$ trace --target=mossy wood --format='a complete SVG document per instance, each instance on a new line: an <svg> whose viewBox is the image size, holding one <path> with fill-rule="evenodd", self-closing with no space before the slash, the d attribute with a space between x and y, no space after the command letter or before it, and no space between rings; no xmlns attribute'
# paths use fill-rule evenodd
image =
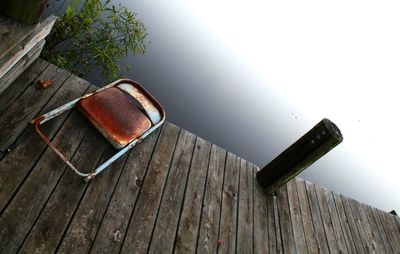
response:
<svg viewBox="0 0 400 254"><path fill-rule="evenodd" d="M343 137L338 127L334 123L327 119L323 119L309 131L288 148L279 155L267 165L259 171L257 173L257 180L264 188L268 193L272 193L284 184L304 170L328 152L337 145L343 141Z"/></svg>

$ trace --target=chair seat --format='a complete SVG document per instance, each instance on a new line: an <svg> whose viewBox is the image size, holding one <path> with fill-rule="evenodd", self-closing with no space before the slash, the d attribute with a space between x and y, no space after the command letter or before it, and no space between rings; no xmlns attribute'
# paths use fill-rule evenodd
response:
<svg viewBox="0 0 400 254"><path fill-rule="evenodd" d="M151 127L151 122L146 115L139 110L130 100L126 94L116 87L113 87L97 93L89 97L80 100L78 107L80 110L115 148L119 149L124 147Z"/></svg>

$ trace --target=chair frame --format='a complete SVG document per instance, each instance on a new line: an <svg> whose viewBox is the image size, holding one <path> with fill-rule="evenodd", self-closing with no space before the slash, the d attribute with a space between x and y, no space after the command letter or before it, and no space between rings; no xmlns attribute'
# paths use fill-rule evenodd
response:
<svg viewBox="0 0 400 254"><path fill-rule="evenodd" d="M36 131L43 140L65 163L72 170L79 176L84 178L85 182L88 182L105 169L111 164L131 149L163 124L165 120L165 112L163 108L152 95L145 90L138 82L128 79L121 79L111 83L106 86L95 91L84 95L61 106L45 114L39 116L32 120L30 124L34 125ZM78 170L55 146L40 129L39 126L59 115L74 108L80 100L87 98L95 94L110 88L112 87L117 87L127 95L136 100L143 108L147 116L151 122L152 126L125 146L120 149L117 153L95 169L89 173L84 173ZM108 139L104 132L105 131L98 126L94 125L96 129L97 129Z"/></svg>

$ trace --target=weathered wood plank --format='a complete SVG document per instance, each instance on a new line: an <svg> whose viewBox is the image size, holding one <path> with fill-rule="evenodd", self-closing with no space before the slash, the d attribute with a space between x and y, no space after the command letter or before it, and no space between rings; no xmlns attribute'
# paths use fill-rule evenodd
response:
<svg viewBox="0 0 400 254"><path fill-rule="evenodd" d="M183 206L178 226L177 234L175 240L175 246L174 253L194 253L195 251L199 227L202 203L203 200L205 184L207 175L207 164L208 166L211 147L210 143L200 138L197 138L187 185L185 195Z"/></svg>
<svg viewBox="0 0 400 254"><path fill-rule="evenodd" d="M41 139L32 127L28 127L17 142L19 144L8 153L5 156L0 162L0 168L2 169L0 172L0 210L3 210L7 203L23 181L47 146ZM50 101L39 113L42 114L75 98L80 96L88 89L89 83L75 76L71 76L65 83L65 85L54 95ZM53 138L60 127L65 121L69 115L67 114L62 114L42 126L43 133L46 133L49 139ZM73 121L70 116L67 121ZM80 116L75 116L76 118Z"/></svg>
<svg viewBox="0 0 400 254"><path fill-rule="evenodd" d="M346 198L349 200L355 221L358 227L360 235L361 238L364 243L364 248L367 253L379 253L379 250L377 249L377 245L372 236L370 232L370 229L366 229L370 226L369 225L368 221L364 221L361 214L360 208L357 201L353 200L354 199Z"/></svg>
<svg viewBox="0 0 400 254"><path fill-rule="evenodd" d="M48 67L49 63L39 58L35 61L20 75L18 77L4 92L0 94L0 115L15 101L17 97L21 95L26 88Z"/></svg>
<svg viewBox="0 0 400 254"><path fill-rule="evenodd" d="M273 200L274 218L275 227L276 241L276 245L277 253L284 253L283 245L282 240L283 240L280 223L278 207L278 201L276 195L276 193L274 193L273 196Z"/></svg>
<svg viewBox="0 0 400 254"><path fill-rule="evenodd" d="M377 231L382 238L384 245L384 246L386 249L387 250L386 253L395 253L395 248L393 245L394 243L390 239L382 223L379 215L378 214L377 209L376 209L372 207L368 207L368 209L371 215L374 220L375 224L377 228Z"/></svg>
<svg viewBox="0 0 400 254"><path fill-rule="evenodd" d="M362 211L363 220L368 221L370 228L370 232L368 233L372 234L372 236L377 244L377 247L380 253L390 253L391 251L388 243L383 240L384 238L384 232L381 234L377 225L373 216L369 206L360 203L361 213Z"/></svg>
<svg viewBox="0 0 400 254"><path fill-rule="evenodd" d="M22 72L38 58L42 50L45 43L44 39L37 43L26 55L25 55L1 78L0 79L0 94L8 88L12 83L14 81L19 77Z"/></svg>
<svg viewBox="0 0 400 254"><path fill-rule="evenodd" d="M335 195L335 200L338 204L339 199L343 205L346 216L348 223L357 252L358 253L367 253L366 249L364 245L364 241L361 237L360 233L358 229L358 226L355 220L355 217L351 208L351 205L348 199L343 197L340 195Z"/></svg>
<svg viewBox="0 0 400 254"><path fill-rule="evenodd" d="M126 154L114 162L105 170L98 175L91 181L67 230L61 241L57 250L58 253L87 253L89 252L110 200L112 194L128 155ZM105 151L101 159L102 163L116 154L116 150L111 145L107 144Z"/></svg>
<svg viewBox="0 0 400 254"><path fill-rule="evenodd" d="M397 222L396 226L397 224L397 232L399 237L398 239L400 242L400 218L397 214L397 216L393 216L393 219ZM400 243L399 246L400 248Z"/></svg>
<svg viewBox="0 0 400 254"><path fill-rule="evenodd" d="M213 144L211 148L210 160L208 168L208 172L204 197L201 213L200 226L197 244L197 253L216 253L218 246L218 235L222 194L223 180L226 156L226 150L223 149Z"/></svg>
<svg viewBox="0 0 400 254"><path fill-rule="evenodd" d="M51 149L47 149L35 166L30 175L6 208L0 218L0 253L13 253L17 251L45 204L65 168L65 164ZM87 130L87 125L79 114L74 114L70 121L66 123L57 135L54 142L58 147L67 157L71 157L77 149Z"/></svg>
<svg viewBox="0 0 400 254"><path fill-rule="evenodd" d="M29 35L21 41L18 45L14 47L9 51L2 57L0 59L0 78L11 69L14 64L18 62L22 57L24 55L36 45L40 41L44 39L49 33L53 25L56 20L56 16L50 16L38 25L36 25Z"/></svg>
<svg viewBox="0 0 400 254"><path fill-rule="evenodd" d="M186 131L181 130L178 140L177 146L175 150L171 166L169 172L165 188L155 226L149 251L151 253L171 253L173 249L178 223L186 185L194 150L196 138L196 136Z"/></svg>
<svg viewBox="0 0 400 254"><path fill-rule="evenodd" d="M305 182L306 188L311 212L315 231L318 245L321 253L329 253L329 249L326 237L319 206L316 193L315 188L313 184L306 181Z"/></svg>
<svg viewBox="0 0 400 254"><path fill-rule="evenodd" d="M389 239L392 244L393 245L391 245L394 250L395 253L400 253L400 243L399 234L396 232L395 227L392 220L391 219L391 215L387 213L380 210L376 210L380 218L382 224Z"/></svg>
<svg viewBox="0 0 400 254"><path fill-rule="evenodd" d="M274 205L274 196L271 194L266 194L267 198L268 226L268 249L270 254L278 253L277 240L277 231L275 225Z"/></svg>
<svg viewBox="0 0 400 254"><path fill-rule="evenodd" d="M41 15L48 1L44 0L24 1L26 0L15 0L9 1L3 0L1 4L1 8L2 8L1 12L7 17L22 23L29 24L35 24L39 22L41 18Z"/></svg>
<svg viewBox="0 0 400 254"><path fill-rule="evenodd" d="M116 164L116 169L109 168L88 185L84 184L58 160L30 128L26 128L16 142L17 146L0 161L0 188L10 185L12 189L0 189L0 198L4 197L4 205L0 217L0 252L55 252L58 244L60 252L90 252L95 253L123 251L152 252L218 252L222 253L243 252L272 253L288 252L288 245L294 245L290 250L314 253L318 252L319 237L315 222L319 220L324 237L335 239L338 246L337 252L364 253L363 243L369 252L398 253L400 248L399 241L400 228L397 218L354 201L354 204L334 193L317 187L306 189L306 184L299 179L289 182L283 192L279 191L276 199L262 191L254 181L255 166L203 140L200 150L194 145L196 136L183 130L175 134L175 142L168 148L170 155L152 153L157 137L155 133L132 150L130 154ZM96 164L106 143L97 133L92 131L72 134L77 139L63 146L70 154L74 154L72 161L80 167L90 167ZM74 112L54 119L43 129L50 130L50 136L63 145L70 137L72 130L88 128L89 124ZM89 84L73 86L81 80L71 76L41 108L41 112L47 111L83 93ZM243 236L245 248L240 249L241 228L251 227ZM17 101L26 93L21 89L19 93L6 95ZM138 149L151 139L152 146ZM327 241L325 250L335 252ZM364 233L361 238L358 231L363 226ZM165 172L157 172L164 164ZM183 241L180 234L185 234L187 241ZM240 164L247 170L239 171ZM292 230L292 240L287 232ZM113 150L109 146L107 154ZM240 200L245 193L245 201ZM248 212L250 217L242 216Z"/></svg>
<svg viewBox="0 0 400 254"><path fill-rule="evenodd" d="M321 214L322 221L329 249L331 253L339 253L338 243L335 234L331 217L329 211L324 190L320 187L314 185Z"/></svg>
<svg viewBox="0 0 400 254"><path fill-rule="evenodd" d="M236 233L238 193L239 184L240 166L240 158L233 154L228 152L226 161L224 177L224 183L222 197L221 216L218 237L220 244L218 249L218 253L234 253L236 249Z"/></svg>
<svg viewBox="0 0 400 254"><path fill-rule="evenodd" d="M269 248L269 235L268 206L267 195L260 184L259 184L255 180L254 185L254 234L254 243L253 241L254 249L254 253L264 253L268 252ZM256 176L256 172L260 169L254 165L253 174L253 180Z"/></svg>
<svg viewBox="0 0 400 254"><path fill-rule="evenodd" d="M358 208L359 215L364 229L368 240L374 253L385 253L385 250L381 249L379 246L379 237L376 236L372 230L370 222L364 210L365 208L362 204L355 200L354 199L354 203L356 207L357 210Z"/></svg>
<svg viewBox="0 0 400 254"><path fill-rule="evenodd" d="M294 236L292 223L289 204L287 191L286 184L276 191L276 199L278 208L280 229L282 240L282 244L284 253L296 253L296 248Z"/></svg>
<svg viewBox="0 0 400 254"><path fill-rule="evenodd" d="M179 128L169 123L165 123L155 149L152 159L142 185L141 190L130 221L122 247L121 253L128 253L134 250L139 253L146 252L149 246L150 239L153 229L162 195L167 176L179 133Z"/></svg>
<svg viewBox="0 0 400 254"><path fill-rule="evenodd" d="M299 204L301 212L302 219L304 231L307 247L309 253L319 253L319 249L314 228L308 199L304 180L303 180L299 178L295 178L296 185L298 197L299 199Z"/></svg>
<svg viewBox="0 0 400 254"><path fill-rule="evenodd" d="M296 249L298 253L306 253L307 251L307 247L305 237L304 229L302 219L301 211L295 179L293 179L286 183L288 197L288 201L290 209L290 213L293 229L295 243Z"/></svg>
<svg viewBox="0 0 400 254"><path fill-rule="evenodd" d="M341 225L339 217L336 206L334 200L333 195L331 191L324 188L319 188L324 191L328 208L332 223L333 230L334 230L338 247L340 253L346 253L351 252L347 247L345 238Z"/></svg>
<svg viewBox="0 0 400 254"><path fill-rule="evenodd" d="M51 253L55 251L59 242L73 215L88 184L85 184L82 178L78 176L71 170L67 169L63 174L53 193L47 202L43 210L31 230L19 252L26 253ZM92 128L85 137L74 156L73 164L80 170L91 169L95 168L100 159L104 149L108 144L97 132L94 128Z"/></svg>
<svg viewBox="0 0 400 254"><path fill-rule="evenodd" d="M304 170L336 146L343 141L343 137L338 127L328 119L324 118L310 130L289 147L270 162L263 168L257 172L257 180L269 193L273 192Z"/></svg>
<svg viewBox="0 0 400 254"><path fill-rule="evenodd" d="M36 79L49 79L54 80L54 84L46 89L39 89L32 83L24 92L0 117L0 126L2 126L2 130L0 133L0 140L2 140L0 147L0 151L6 151L28 125L27 124L41 109L51 98L63 84L70 75L69 73L50 64L49 67Z"/></svg>
<svg viewBox="0 0 400 254"><path fill-rule="evenodd" d="M253 171L253 167L247 160L241 159L240 173L239 188L238 210L237 239L237 252L242 253L253 253L253 193L254 187Z"/></svg>
<svg viewBox="0 0 400 254"><path fill-rule="evenodd" d="M34 25L30 25L24 24L8 19L7 19L1 23L0 28L0 59L3 57L33 32Z"/></svg>
<svg viewBox="0 0 400 254"><path fill-rule="evenodd" d="M389 219L392 219L392 224L391 224L393 228L392 229L393 234L395 242L396 248L398 249L398 253L400 253L400 221L399 217L391 214L389 214Z"/></svg>
<svg viewBox="0 0 400 254"><path fill-rule="evenodd" d="M331 192L330 194L331 194L337 210L338 217L346 244L348 252L351 253L363 253L363 248L364 247L360 246L360 251L356 251L355 241L350 230L350 228L348 220L343 206L342 201L339 195L335 193ZM330 200L330 197L327 199Z"/></svg>
<svg viewBox="0 0 400 254"><path fill-rule="evenodd" d="M142 184L142 180L148 167L157 140L160 132L160 128L147 137L144 141L133 148L128 158L110 202L105 215L95 239L90 253L115 253L119 252L124 237L128 227L130 217L137 199Z"/></svg>

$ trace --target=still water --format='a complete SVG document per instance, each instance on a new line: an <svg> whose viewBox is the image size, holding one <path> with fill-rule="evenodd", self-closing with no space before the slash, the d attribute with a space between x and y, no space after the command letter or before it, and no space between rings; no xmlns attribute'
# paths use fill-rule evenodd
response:
<svg viewBox="0 0 400 254"><path fill-rule="evenodd" d="M353 53L363 47L355 42L365 35L337 30L350 25L335 23L337 13L342 11L342 6L330 6L331 13L323 6L316 12L300 14L310 9L306 6L259 6L251 1L247 4L223 5L211 2L191 3L178 0L150 2L142 0L130 1L115 1L135 11L146 26L150 42L145 55L124 58L121 63L134 65L126 76L143 84L165 107L168 120L260 166L266 164L323 118L329 118L338 125L344 136L344 142L300 175L307 180L386 211L395 209L400 212L400 194L398 164L386 158L397 156L393 150L385 151L380 142L385 138L381 133L382 127L390 132L385 124L370 130L371 122L390 122L391 114L385 115L374 107L370 110L369 105L381 96L384 102L378 103L388 108L398 107L397 101L392 104L392 91L386 89L384 94L365 85L360 88L355 85L364 81L357 76L372 80L367 68L359 69L353 67L358 56L343 52L340 47L354 47ZM46 16L55 10L59 13L66 7L63 1L53 1L45 12ZM340 13L341 17L348 15L350 24L359 29L365 29L352 21L352 14ZM101 82L96 74L85 77L95 84ZM334 38L335 31L346 39L340 40ZM332 59L338 62L335 66L329 65ZM361 6L354 5L347 8L357 9ZM390 143L397 142L395 137L391 137ZM398 121L390 125L398 128ZM369 49L370 54L375 54L374 49ZM360 56L368 60L360 50ZM334 46L323 46L333 42ZM371 10L377 9L369 5Z"/></svg>

